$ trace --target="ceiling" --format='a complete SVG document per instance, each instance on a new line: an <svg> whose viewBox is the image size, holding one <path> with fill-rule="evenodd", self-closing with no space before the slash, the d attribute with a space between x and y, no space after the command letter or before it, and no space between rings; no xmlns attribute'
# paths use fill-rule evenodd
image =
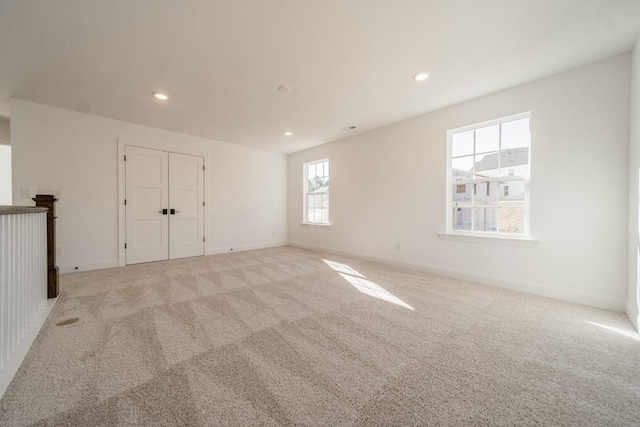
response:
<svg viewBox="0 0 640 427"><path fill-rule="evenodd" d="M0 0L0 115L8 115L8 97L13 97L101 116L283 153L290 153L378 127L631 50L640 33L640 0L151 0ZM421 69L430 72L428 81L417 83L410 77ZM163 91L171 97L166 103L152 98L151 91ZM283 94L277 88L286 84L292 90ZM293 136L283 136L284 130L292 130ZM357 130L344 130L355 124Z"/></svg>

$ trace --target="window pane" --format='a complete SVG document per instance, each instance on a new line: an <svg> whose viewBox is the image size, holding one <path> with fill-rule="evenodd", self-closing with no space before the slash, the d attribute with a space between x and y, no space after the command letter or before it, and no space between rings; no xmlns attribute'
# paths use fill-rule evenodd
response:
<svg viewBox="0 0 640 427"><path fill-rule="evenodd" d="M514 181L507 181L500 183L499 194L499 198L501 206L510 204L508 202L516 201L520 202L524 201L525 185L524 181L520 180Z"/></svg>
<svg viewBox="0 0 640 427"><path fill-rule="evenodd" d="M472 212L471 214L472 208L454 208L453 213L452 228L455 230L471 230L471 220Z"/></svg>
<svg viewBox="0 0 640 427"><path fill-rule="evenodd" d="M500 129L499 125L494 125L481 128L477 129L475 136L476 140L475 153L491 152L499 151Z"/></svg>
<svg viewBox="0 0 640 427"><path fill-rule="evenodd" d="M474 223L474 231L497 231L497 208L475 208L474 216L475 214Z"/></svg>
<svg viewBox="0 0 640 427"><path fill-rule="evenodd" d="M322 218L321 222L326 223L328 223L328 209L323 209L322 212Z"/></svg>
<svg viewBox="0 0 640 427"><path fill-rule="evenodd" d="M475 200L475 206L489 206L498 207L498 182L480 182L475 184L477 188L476 187Z"/></svg>
<svg viewBox="0 0 640 427"><path fill-rule="evenodd" d="M475 176L477 178L499 177L498 159L498 155L497 151L492 153L482 154L475 156L475 166L474 164Z"/></svg>
<svg viewBox="0 0 640 427"><path fill-rule="evenodd" d="M452 135L452 157L455 157L473 154L474 150L474 132L472 129L471 131L461 132Z"/></svg>
<svg viewBox="0 0 640 427"><path fill-rule="evenodd" d="M518 166L522 166L527 165L525 169L525 174L528 173L529 153L529 148L517 148L515 149L510 149L501 151L500 155L502 175L509 175L509 170Z"/></svg>
<svg viewBox="0 0 640 427"><path fill-rule="evenodd" d="M328 191L329 187L329 179L328 177L324 177L321 182L322 189L324 189L321 191Z"/></svg>
<svg viewBox="0 0 640 427"><path fill-rule="evenodd" d="M312 193L321 188L322 184L320 179L316 176L311 178L310 178L308 182L308 192Z"/></svg>
<svg viewBox="0 0 640 427"><path fill-rule="evenodd" d="M471 206L472 196L473 184L462 184L458 185L454 184L452 191L452 200L455 206Z"/></svg>
<svg viewBox="0 0 640 427"><path fill-rule="evenodd" d="M522 180L508 181L500 183L499 193L500 203L500 212L499 223L501 232L520 233L524 233L524 208L525 182Z"/></svg>
<svg viewBox="0 0 640 427"><path fill-rule="evenodd" d="M524 233L524 202L508 202L499 208L499 216L500 232L515 233Z"/></svg>
<svg viewBox="0 0 640 427"><path fill-rule="evenodd" d="M474 160L474 156L469 156L465 157L456 158L452 159L452 180L459 180L472 179L472 172Z"/></svg>
<svg viewBox="0 0 640 427"><path fill-rule="evenodd" d="M503 149L507 148L528 147L530 146L530 141L529 118L525 118L508 122L502 124L501 148Z"/></svg>

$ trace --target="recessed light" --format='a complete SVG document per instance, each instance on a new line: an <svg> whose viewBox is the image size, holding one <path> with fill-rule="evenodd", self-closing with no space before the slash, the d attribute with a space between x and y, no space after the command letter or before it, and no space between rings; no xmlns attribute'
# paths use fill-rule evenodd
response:
<svg viewBox="0 0 640 427"><path fill-rule="evenodd" d="M282 85L278 87L278 90L283 93L286 93L291 91L291 89L290 87L285 85Z"/></svg>
<svg viewBox="0 0 640 427"><path fill-rule="evenodd" d="M413 79L416 81L421 82L426 80L429 76L429 74L425 72L418 72L413 75Z"/></svg>
<svg viewBox="0 0 640 427"><path fill-rule="evenodd" d="M292 136L293 134L293 132L291 131L285 131L284 134L286 136Z"/></svg>
<svg viewBox="0 0 640 427"><path fill-rule="evenodd" d="M155 91L151 93L156 99L163 100L168 100L169 97L165 94L160 92Z"/></svg>

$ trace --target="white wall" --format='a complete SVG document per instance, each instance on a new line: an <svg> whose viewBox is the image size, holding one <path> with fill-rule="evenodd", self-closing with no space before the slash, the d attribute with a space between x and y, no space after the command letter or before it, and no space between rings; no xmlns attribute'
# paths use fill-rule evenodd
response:
<svg viewBox="0 0 640 427"><path fill-rule="evenodd" d="M370 132L290 155L289 160L289 244L333 251L578 302L621 310L625 308L627 273L627 225L630 55L626 54L601 62L474 100ZM531 198L531 231L543 243L536 248L440 240L437 233L445 231L446 163L447 130L527 111L532 111ZM331 229L302 226L302 163L329 157L331 171Z"/></svg>
<svg viewBox="0 0 640 427"><path fill-rule="evenodd" d="M17 205L34 205L30 198L21 198L23 188L34 193L38 190L62 190L62 197L58 203L57 244L63 248L57 261L61 271L68 271L77 265L80 270L116 266L118 257L117 144L119 138L148 144L153 143L172 150L203 153L208 161L207 168L206 198L208 213L206 235L208 253L278 245L287 243L286 215L286 200L287 158L283 155L90 115L14 99L11 102L11 127L13 154L13 202Z"/></svg>
<svg viewBox="0 0 640 427"><path fill-rule="evenodd" d="M633 52L632 77L630 143L629 168L629 236L628 240L629 246L629 262L627 308L627 314L634 325L638 330L639 316L639 284L640 276L638 272L640 252L639 213L638 208L640 201L640 190L639 186L640 176L640 38Z"/></svg>

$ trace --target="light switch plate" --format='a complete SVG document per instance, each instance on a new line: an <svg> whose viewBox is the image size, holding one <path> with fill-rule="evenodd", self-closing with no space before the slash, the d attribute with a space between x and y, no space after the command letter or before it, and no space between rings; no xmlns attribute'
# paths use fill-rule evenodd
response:
<svg viewBox="0 0 640 427"><path fill-rule="evenodd" d="M31 198L31 190L29 189L22 188L21 191L21 197L24 198Z"/></svg>

